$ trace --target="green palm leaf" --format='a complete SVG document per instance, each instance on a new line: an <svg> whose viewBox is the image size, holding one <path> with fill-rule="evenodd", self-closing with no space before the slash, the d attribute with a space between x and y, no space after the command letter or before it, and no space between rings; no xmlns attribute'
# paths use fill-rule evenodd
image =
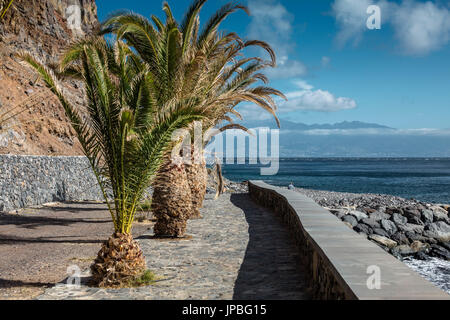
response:
<svg viewBox="0 0 450 320"><path fill-rule="evenodd" d="M71 69L77 77L84 80L88 103L84 114L74 108L66 97L59 80L52 70L43 65L39 60L26 53L20 53L21 59L35 70L60 101L77 134L79 140L95 174L111 213L115 232L128 234L131 230L133 218L138 204L162 163L163 158L172 144L171 138L174 131L186 127L193 121L202 119L203 110L197 108L195 103L175 103L162 110L156 107L156 101L154 97L155 77L145 62L137 61L132 51L122 41L116 41L113 46L100 37L76 43L68 49L60 64L60 71Z"/></svg>

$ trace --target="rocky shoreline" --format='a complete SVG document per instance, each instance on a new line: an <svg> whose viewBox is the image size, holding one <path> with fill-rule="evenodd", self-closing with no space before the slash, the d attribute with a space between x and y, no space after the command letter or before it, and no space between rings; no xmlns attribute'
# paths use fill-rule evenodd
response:
<svg viewBox="0 0 450 320"><path fill-rule="evenodd" d="M340 219L350 228L374 242L382 248L399 259L411 258L421 260L428 260L432 257L450 261L450 205L428 203L412 199L406 199L394 196L373 194L358 194L324 191L296 188L295 190L309 197ZM226 180L225 185L227 191L232 193L247 192L248 188L246 183L239 183Z"/></svg>
<svg viewBox="0 0 450 320"><path fill-rule="evenodd" d="M311 198L340 219L350 228L374 242L385 250L401 260L407 257L424 260L434 257L450 261L450 219L449 215L450 205L427 203L412 199L405 199L395 196L371 194L357 194L321 191L302 189L295 190Z"/></svg>

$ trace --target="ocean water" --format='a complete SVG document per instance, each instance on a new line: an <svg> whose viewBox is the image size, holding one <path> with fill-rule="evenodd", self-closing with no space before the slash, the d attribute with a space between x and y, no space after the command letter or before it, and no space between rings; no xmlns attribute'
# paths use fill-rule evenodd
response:
<svg viewBox="0 0 450 320"><path fill-rule="evenodd" d="M435 258L431 258L430 260L425 261L414 259L405 259L404 263L423 277L427 279L446 292L450 295L450 261Z"/></svg>
<svg viewBox="0 0 450 320"><path fill-rule="evenodd" d="M290 159L280 159L278 175L272 176L261 176L261 165L223 165L223 175L232 181L263 180L270 184L280 186L288 186L292 181L296 187L321 190L341 192L387 194L434 203L450 203L450 158L410 159L412 158L400 159L373 158L368 159L331 158L294 158Z"/></svg>

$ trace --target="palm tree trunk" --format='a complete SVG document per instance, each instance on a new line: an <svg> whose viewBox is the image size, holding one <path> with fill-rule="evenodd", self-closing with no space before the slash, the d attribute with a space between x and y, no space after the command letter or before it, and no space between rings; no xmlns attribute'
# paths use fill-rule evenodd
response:
<svg viewBox="0 0 450 320"><path fill-rule="evenodd" d="M188 219L191 215L192 210L191 191L188 184L187 176L185 170L185 165L180 161L175 163L168 159L162 167L158 174L153 187L154 189L152 201L152 211L157 221L154 227L154 232L156 236L180 237L184 236Z"/></svg>
<svg viewBox="0 0 450 320"><path fill-rule="evenodd" d="M100 287L111 288L120 287L135 279L143 273L146 269L146 262L142 251L139 245L133 238L131 234L125 234L115 233L103 244L94 263L91 267L92 279L93 284Z"/></svg>
<svg viewBox="0 0 450 320"><path fill-rule="evenodd" d="M224 182L222 172L222 168L218 160L219 159L216 159L215 172L216 177L217 181L216 181L217 183L215 199L219 199L217 198L224 193Z"/></svg>
<svg viewBox="0 0 450 320"><path fill-rule="evenodd" d="M206 162L203 154L196 153L193 148L191 148L192 152L191 160L191 164L186 164L186 173L188 182L191 192L191 198L193 207L191 216L188 218L193 219L198 219L202 217L199 209L203 207L203 202L205 197L207 184L207 173Z"/></svg>

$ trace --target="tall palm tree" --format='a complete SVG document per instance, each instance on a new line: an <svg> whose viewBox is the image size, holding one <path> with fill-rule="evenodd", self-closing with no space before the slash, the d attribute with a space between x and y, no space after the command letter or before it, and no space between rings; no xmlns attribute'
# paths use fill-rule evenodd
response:
<svg viewBox="0 0 450 320"><path fill-rule="evenodd" d="M104 244L91 268L94 282L100 286L117 286L139 275L145 270L145 259L137 242L132 239L131 231L136 209L146 189L154 178L166 153L170 151L172 132L187 126L192 121L201 119L201 111L188 101L168 103L162 108L156 104L156 96L160 94L154 75L158 70L143 64L128 46L119 40L112 44L99 37L77 42L68 49L60 62L59 69L60 75L74 77L82 80L86 86L87 110L78 110L70 103L60 84L60 77L29 54L21 52L21 58L39 74L46 84L59 99L74 129L93 170L110 212L114 228L114 234Z"/></svg>
<svg viewBox="0 0 450 320"><path fill-rule="evenodd" d="M194 100L204 113L203 126L205 130L225 121L230 123L223 129L244 128L232 122L232 115L242 118L234 108L242 102L252 102L272 114L279 123L275 113L277 108L273 95L285 98L281 92L266 86L254 86L259 80L267 84L268 78L260 72L267 67L274 67L276 63L275 53L267 43L256 40L244 41L235 32L219 33L219 26L229 15L239 10L249 11L246 7L232 3L228 3L218 10L201 30L199 15L207 0L194 0L180 25L173 17L172 11L167 2L162 5L166 16L165 24L155 16L151 17L151 21L137 14L126 12L113 15L103 24L102 33L114 33L118 38L125 40L149 66L165 65L164 72L159 75L162 85L159 105L164 105L168 101L184 99ZM175 185L183 179L173 179L176 175L185 174L180 166L162 167L162 177L154 193L154 213L158 220L168 223L176 217L180 217L179 213L171 211L171 208L183 208L183 216L194 216L199 214L198 209L202 204L206 188L206 169L204 161L200 160L187 170L189 181L182 185L191 185L190 199L186 198L175 204L173 198L164 193L186 190ZM259 57L244 58L243 51L252 46L261 47L269 53L271 61L264 61ZM175 234L173 228L160 228L156 231L172 236L180 236L179 228ZM194 209L192 212L189 202L193 202ZM162 48L157 45L161 42L165 44ZM186 214L186 210L191 210L191 214ZM201 160L203 151L199 151Z"/></svg>

